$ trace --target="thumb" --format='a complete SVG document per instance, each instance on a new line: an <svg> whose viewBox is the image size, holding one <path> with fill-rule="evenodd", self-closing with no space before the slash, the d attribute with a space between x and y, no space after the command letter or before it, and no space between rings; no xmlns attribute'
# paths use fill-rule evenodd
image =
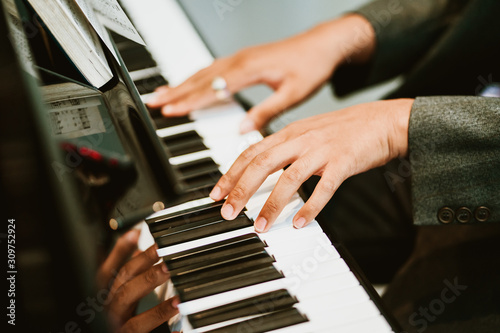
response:
<svg viewBox="0 0 500 333"><path fill-rule="evenodd" d="M297 102L300 98L297 94L293 94L293 84L282 84L274 93L259 104L251 108L248 112L245 118L240 125L240 133L244 134L253 130L258 130L265 126L269 121L277 115L285 110L289 107Z"/></svg>

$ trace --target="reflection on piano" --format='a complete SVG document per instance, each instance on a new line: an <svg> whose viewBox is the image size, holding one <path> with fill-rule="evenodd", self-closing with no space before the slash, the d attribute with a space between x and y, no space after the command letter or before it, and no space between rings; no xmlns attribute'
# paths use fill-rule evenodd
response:
<svg viewBox="0 0 500 333"><path fill-rule="evenodd" d="M295 195L267 234L254 233L253 222L279 176L279 172L268 178L234 221L224 221L220 214L220 202L213 202L207 195L220 176L246 147L262 138L259 132L239 136L238 125L244 116L244 110L235 100L195 112L188 117L166 119L153 110L150 119L143 103L156 87L168 83L175 85L211 62L213 58L179 4L173 0L150 0L146 1L124 0L122 4L146 42L147 48L112 33L112 37L125 67L114 67L119 83L105 91L102 95L126 155L133 159L138 176L132 187L126 189L95 212L81 213L83 221L97 221L100 238L87 243L94 246L108 243L111 234L107 225L110 218L133 216L135 212L161 200L167 208L148 217L143 225L141 244L143 249L156 242L159 247L158 252L171 272L172 292L177 293L181 299L179 320L172 322L173 329L194 332L389 332L397 328L383 311L371 286L367 285L341 248L335 247L316 221L300 230L293 229L291 219L303 204L299 194ZM73 222L67 211L74 206L76 211L88 209L88 204L76 188L67 189L70 180L62 185L54 181L50 186L55 194L69 196L57 208L66 212L58 223L70 225L79 230L86 240L91 239L85 223ZM75 294L73 305L91 292L89 276L95 272L95 264L78 284L84 289ZM96 321L88 329L96 331L105 326ZM75 240L75 246L65 245L72 249L85 246L81 241ZM46 140L49 147L55 148L59 142ZM66 318L72 318L71 309L63 311ZM64 317L60 317L55 324L64 326ZM86 264L95 254L86 254ZM40 157L40 162L47 164L51 161ZM30 95L34 100L40 102L40 97ZM71 239L76 239L76 233L73 229ZM50 136L46 128L43 135Z"/></svg>

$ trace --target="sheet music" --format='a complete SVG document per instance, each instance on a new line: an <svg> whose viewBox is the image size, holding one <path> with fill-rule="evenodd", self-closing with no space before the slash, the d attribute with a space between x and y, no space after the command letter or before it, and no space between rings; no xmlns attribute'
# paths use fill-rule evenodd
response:
<svg viewBox="0 0 500 333"><path fill-rule="evenodd" d="M118 57L114 48L111 40L109 34L105 30L102 24L99 20L91 5L85 0L75 0L77 4L80 8L83 13L86 17L91 25L107 47L108 49L113 55L119 64Z"/></svg>
<svg viewBox="0 0 500 333"><path fill-rule="evenodd" d="M106 57L97 36L90 25L88 19L73 0L60 0L58 1L63 9L67 13L68 17L86 40L89 47L100 59L102 63L107 65Z"/></svg>
<svg viewBox="0 0 500 333"><path fill-rule="evenodd" d="M116 0L89 0L101 22L107 27L112 30L140 44L145 45L144 41L128 18L123 10Z"/></svg>
<svg viewBox="0 0 500 333"><path fill-rule="evenodd" d="M21 60L20 63L23 69L28 73L39 80L38 74L34 68L34 62L33 55L29 46L23 27L23 23L20 18L15 4L13 0L3 0L4 6L6 10L4 13L10 30L9 34L9 38L14 47L15 50Z"/></svg>

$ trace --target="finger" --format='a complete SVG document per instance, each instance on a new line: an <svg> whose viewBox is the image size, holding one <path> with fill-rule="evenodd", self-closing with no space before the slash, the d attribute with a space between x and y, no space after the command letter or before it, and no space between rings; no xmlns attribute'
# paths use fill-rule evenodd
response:
<svg viewBox="0 0 500 333"><path fill-rule="evenodd" d="M102 287L109 286L113 278L119 270L137 248L137 244L140 234L140 230L136 229L133 229L121 236L116 243L112 250L99 269L98 278L98 284Z"/></svg>
<svg viewBox="0 0 500 333"><path fill-rule="evenodd" d="M257 232L267 232L271 227L285 206L289 203L291 198L297 191L303 182L320 169L322 161L320 157L306 154L295 161L283 172L257 218L254 225Z"/></svg>
<svg viewBox="0 0 500 333"><path fill-rule="evenodd" d="M249 164L257 155L274 146L281 143L286 140L286 136L284 130L266 137L264 140L252 145L240 154L228 171L221 177L209 195L213 200L218 201L226 197L234 187Z"/></svg>
<svg viewBox="0 0 500 333"><path fill-rule="evenodd" d="M112 296L109 307L109 311L118 323L122 322L131 315L138 301L152 291L159 285L166 282L170 276L170 275L165 264L163 263L151 267L147 270L121 286Z"/></svg>
<svg viewBox="0 0 500 333"><path fill-rule="evenodd" d="M298 146L294 140L273 147L257 155L248 166L234 187L230 192L227 199L221 209L221 213L224 218L230 220L234 219L243 208L250 198L257 190L269 175L289 164L299 156L302 152L302 147Z"/></svg>
<svg viewBox="0 0 500 333"><path fill-rule="evenodd" d="M320 212L329 201L342 182L343 178L332 172L325 171L310 197L293 218L293 224L295 228L301 228L309 224Z"/></svg>
<svg viewBox="0 0 500 333"><path fill-rule="evenodd" d="M211 80L212 74L210 74L212 70L211 66L203 69L187 79L182 83L176 87L160 88L155 91L148 101L148 106L152 108L157 108L183 98L193 92L200 88Z"/></svg>
<svg viewBox="0 0 500 333"><path fill-rule="evenodd" d="M151 331L174 316L179 312L177 307L179 303L179 299L176 297L174 297L134 317L129 320L120 328L119 332L122 333L144 333Z"/></svg>
<svg viewBox="0 0 500 333"><path fill-rule="evenodd" d="M162 114L167 117L180 116L187 114L193 110L202 108L208 105L212 104L217 101L214 91L209 86L203 86L205 87L200 87L197 91L182 99L166 105L162 107Z"/></svg>
<svg viewBox="0 0 500 333"><path fill-rule="evenodd" d="M298 93L293 80L290 80L285 82L270 96L262 102L249 110L245 118L240 125L240 133L244 134L253 130L257 130L263 127L274 117L299 101L303 97L302 94Z"/></svg>
<svg viewBox="0 0 500 333"><path fill-rule="evenodd" d="M121 268L116 277L111 288L110 292L113 293L117 290L124 284L129 281L136 276L146 271L157 262L158 262L159 258L157 254L157 245L155 244L146 250L130 260Z"/></svg>

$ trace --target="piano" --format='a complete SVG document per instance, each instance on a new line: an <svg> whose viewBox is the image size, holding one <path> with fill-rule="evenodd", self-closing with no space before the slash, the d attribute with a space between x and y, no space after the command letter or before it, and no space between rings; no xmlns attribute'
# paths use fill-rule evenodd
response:
<svg viewBox="0 0 500 333"><path fill-rule="evenodd" d="M142 229L140 244L142 250L155 243L159 246L158 253L172 274L167 287L157 289L159 297L180 296L179 316L170 322L170 329L185 332L399 332L398 325L384 309L378 296L340 244L324 233L317 221L300 230L293 229L291 220L304 202L297 192L268 233L258 234L253 230L253 222L279 176L278 172L269 177L234 221L224 221L220 215L221 202L215 202L207 197L210 190L239 154L250 145L262 139L261 133L253 132L239 136L238 125L244 116L245 109L236 99L193 112L187 117L166 119L154 111L148 113L144 103L156 87L167 83L176 85L213 61L213 56L178 2L174 0L122 0L121 4L145 40L147 47L136 44L115 34L111 34L122 65L115 67L117 82L102 94L111 106L110 118L114 119L122 111L128 124L115 123L117 131L124 132L118 138L136 166L136 182L118 191L97 192L96 197L113 196L106 201L113 204L113 209L101 207L93 199L91 215L85 211L89 203L83 203L81 192L70 181L61 183L52 179L36 189L49 188L56 197L67 197L61 202L43 200L46 205L64 213L56 219L67 248L85 248L85 244L97 247L109 241L113 234L107 225L109 217L135 222L145 218L138 226ZM88 265L88 269L78 266L70 274L84 273L78 279L79 292L71 292L69 287L62 293L52 289L60 301L71 294L76 302L92 292L91 276L95 271L95 251L85 251L77 257ZM62 159L56 152L59 142L45 138L52 155L39 157L35 160L48 168L53 161ZM35 114L44 108L38 91L32 90L19 90L39 105L27 109ZM146 217L135 213L159 201L167 208ZM71 311L57 303L53 311L61 310L56 324L62 325L73 317ZM101 313L89 327L89 331L102 331L105 326ZM41 136L50 136L42 120L31 114L35 124L42 127ZM100 241L93 239L90 230L99 229ZM121 177L110 185L115 187L126 178ZM29 316L40 317L36 309L29 312ZM69 222L75 215L81 217L81 221ZM77 151L80 145L68 147ZM18 198L16 202L21 207L22 200ZM65 258L59 258L57 262L66 262ZM58 274L69 275L58 269ZM49 212L43 216L49 221Z"/></svg>

